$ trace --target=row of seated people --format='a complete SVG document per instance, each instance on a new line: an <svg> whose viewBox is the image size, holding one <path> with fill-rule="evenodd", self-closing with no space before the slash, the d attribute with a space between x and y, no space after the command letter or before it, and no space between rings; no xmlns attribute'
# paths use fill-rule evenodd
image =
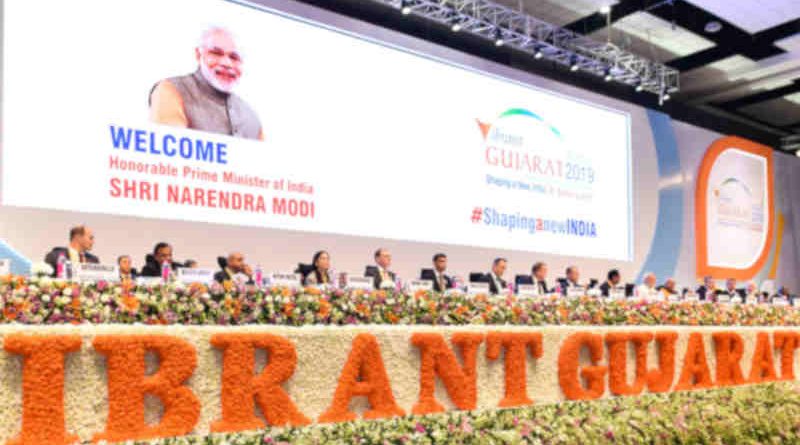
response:
<svg viewBox="0 0 800 445"><path fill-rule="evenodd" d="M556 279L554 283L548 281L548 265L539 261L532 266L531 275L516 275L512 284L505 277L508 261L504 258L497 258L492 263L490 271L486 273L474 272L469 274L469 282L487 283L490 294L518 291L520 286L535 286L537 294L543 295L555 293L568 294L570 289L590 290L595 288L597 293L608 298L614 291L622 293L627 297L639 295L660 295L664 298L689 293L689 289L678 290L674 279L670 278L657 287L655 274L646 273L640 286L623 282L620 272L614 268L607 275L607 279L601 283L596 278L582 284L578 267L569 265L565 272L565 277ZM178 262L173 259L173 248L169 243L159 242L145 258L145 264L140 273L133 267L131 257L124 254L117 259L121 279L134 279L138 277L160 277L165 266L172 269L197 267L195 261ZM99 259L89 252L94 244L94 234L87 226L78 226L70 229L70 242L68 247L56 247L46 254L45 261L56 270L59 261L67 260L73 263L99 263ZM332 271L330 254L324 250L315 253L310 264L300 263L295 272L300 274L303 285L319 285L334 284L338 279ZM717 288L714 279L706 276L703 284L694 291L698 299L711 301L738 296L743 299L752 294L764 299L753 282L748 283L746 288L739 289L735 279L728 279L725 288ZM397 275L391 270L392 256L387 249L381 248L374 252L375 265L366 266L364 275L372 278L375 289L392 286L399 281ZM455 278L447 272L448 259L446 254L438 253L432 258L432 267L421 269L420 279L432 281L434 291L443 292L458 285ZM237 275L249 281L253 279L253 270L245 261L243 254L236 252L217 259L220 269L213 278L220 282L234 279ZM782 287L778 294L790 297L788 289Z"/></svg>
<svg viewBox="0 0 800 445"><path fill-rule="evenodd" d="M84 225L71 227L69 234L69 242L66 247L55 247L45 254L44 260L53 270L54 277L59 268L59 264L66 261L72 264L87 263L100 264L100 259L90 252L94 246L95 236L92 229ZM166 264L173 270L186 267L191 268L197 266L197 262L191 259L183 262L173 261L173 248L168 242L158 242L152 252L145 255L145 264L139 272L132 265L132 258L128 255L121 255L116 259L120 269L120 279L134 279L140 276L147 277L157 277L161 275L163 266Z"/></svg>
<svg viewBox="0 0 800 445"><path fill-rule="evenodd" d="M751 282L744 288L737 288L735 279L727 279L725 288L718 288L711 277L704 278L704 284L693 291L687 288L679 289L674 279L670 278L661 285L656 284L657 280L655 274L649 273L644 274L642 285L623 283L620 271L616 269L609 270L606 280L601 283L596 279L591 279L587 284L581 284L579 268L571 265L566 269L565 277L556 279L553 287L548 281L548 267L546 263L538 262L533 265L531 275L515 275L513 285L504 278L508 261L504 258L498 258L493 261L491 270L487 273L475 272L469 274L469 283L487 283L490 295L518 291L521 285L534 286L535 294L544 295L556 293L567 295L572 288L583 292L595 289L597 294L606 297L618 292L626 297L638 296L652 298L667 299L671 296L682 296L693 292L699 301L728 301L738 296L743 302L749 295L763 301L767 296L760 293L755 283ZM301 275L304 284L309 285L333 283L336 277L332 276L330 265L330 256L326 251L320 251L315 254L311 264L300 263L295 272ZM456 279L447 273L447 257L444 253L435 254L432 260L433 268L423 268L418 278L431 281L435 292L443 292L459 285ZM398 279L397 275L389 269L391 265L391 255L387 249L378 249L375 253L375 264L365 267L365 276L372 277L374 288L393 287ZM788 293L788 289L782 288L780 294Z"/></svg>

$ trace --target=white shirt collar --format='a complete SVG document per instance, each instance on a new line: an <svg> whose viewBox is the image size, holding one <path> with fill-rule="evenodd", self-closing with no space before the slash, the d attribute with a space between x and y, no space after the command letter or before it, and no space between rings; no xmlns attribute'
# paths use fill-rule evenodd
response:
<svg viewBox="0 0 800 445"><path fill-rule="evenodd" d="M500 288L502 283L502 279L493 272L491 272L491 276L497 287Z"/></svg>
<svg viewBox="0 0 800 445"><path fill-rule="evenodd" d="M81 257L80 251L77 250L70 246L68 246L67 249L67 259L71 262L76 263L80 262L80 255Z"/></svg>

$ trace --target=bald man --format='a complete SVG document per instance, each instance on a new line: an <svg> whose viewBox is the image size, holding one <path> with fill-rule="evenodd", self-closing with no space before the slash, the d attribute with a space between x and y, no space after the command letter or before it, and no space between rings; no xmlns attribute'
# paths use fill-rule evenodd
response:
<svg viewBox="0 0 800 445"><path fill-rule="evenodd" d="M222 283L226 281L234 281L237 275L242 276L248 283L252 281L252 271L249 265L246 264L243 254L238 252L235 252L228 255L225 267L214 275L215 281Z"/></svg>
<svg viewBox="0 0 800 445"><path fill-rule="evenodd" d="M229 135L242 138L263 140L262 126L256 113L244 100L234 93L242 75L243 61L232 33L222 27L212 27L203 32L195 50L198 69L192 74L165 79L156 84L151 91L149 101L151 122L173 126Z"/></svg>
<svg viewBox="0 0 800 445"><path fill-rule="evenodd" d="M660 290L664 298L668 300L676 298L679 294L676 282L674 278L668 278L661 287Z"/></svg>

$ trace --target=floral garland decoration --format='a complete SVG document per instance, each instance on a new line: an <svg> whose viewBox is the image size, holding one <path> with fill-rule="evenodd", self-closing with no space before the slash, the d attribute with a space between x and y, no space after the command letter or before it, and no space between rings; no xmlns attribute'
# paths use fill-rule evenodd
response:
<svg viewBox="0 0 800 445"><path fill-rule="evenodd" d="M556 297L521 298L516 296L470 296L463 294L440 294L424 291L409 293L382 290L374 291L307 288L298 290L275 287L260 289L251 286L180 284L137 286L104 282L77 283L40 278L0 276L0 323L48 324L91 323L220 325L267 324L297 326L316 324L331 325L386 324L464 325L477 324L538 326L543 325L654 325L717 326L800 326L800 309L788 306L733 304L721 305L699 302L648 302L637 300L610 301L589 297L571 299ZM789 339L787 349L796 348L799 340Z"/></svg>
<svg viewBox="0 0 800 445"><path fill-rule="evenodd" d="M559 404L488 411L458 412L367 421L363 420L334 424L324 424L295 428L270 428L260 431L202 436L189 436L134 443L134 445L271 445L345 443L372 444L415 444L458 443L468 445L494 443L545 443L553 445L581 443L726 443L745 444L768 443L797 443L800 439L800 392L795 383L774 383L764 385L664 394L655 394L587 402L568 402Z"/></svg>

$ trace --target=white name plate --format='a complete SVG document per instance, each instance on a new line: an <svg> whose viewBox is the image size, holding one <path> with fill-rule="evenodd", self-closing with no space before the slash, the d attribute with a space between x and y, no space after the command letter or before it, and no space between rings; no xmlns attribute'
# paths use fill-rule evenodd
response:
<svg viewBox="0 0 800 445"><path fill-rule="evenodd" d="M597 287L593 287L593 288L587 290L586 294L590 297L598 298L602 296L602 294L601 290Z"/></svg>
<svg viewBox="0 0 800 445"><path fill-rule="evenodd" d="M0 259L0 275L9 275L11 272L11 260L9 259Z"/></svg>
<svg viewBox="0 0 800 445"><path fill-rule="evenodd" d="M177 280L185 284L199 283L206 284L211 284L214 280L214 271L210 269L190 268L177 268Z"/></svg>
<svg viewBox="0 0 800 445"><path fill-rule="evenodd" d="M664 301L663 295L660 291L652 290L647 290L643 291L638 291L638 298L645 301L652 302Z"/></svg>
<svg viewBox="0 0 800 445"><path fill-rule="evenodd" d="M567 293L566 294L568 298L579 298L585 295L585 289L581 286L575 286L567 289Z"/></svg>
<svg viewBox="0 0 800 445"><path fill-rule="evenodd" d="M467 288L467 295L489 294L490 290L489 283L477 282L470 282Z"/></svg>
<svg viewBox="0 0 800 445"><path fill-rule="evenodd" d="M345 287L348 288L353 289L372 290L374 286L374 278L370 277L362 276L347 275L345 282Z"/></svg>
<svg viewBox="0 0 800 445"><path fill-rule="evenodd" d="M776 306L787 306L789 303L787 299L782 297L774 297L772 303Z"/></svg>
<svg viewBox="0 0 800 445"><path fill-rule="evenodd" d="M295 288L301 287L301 283L300 278L298 274L290 273L272 273L268 275L269 284L273 286Z"/></svg>
<svg viewBox="0 0 800 445"><path fill-rule="evenodd" d="M613 300L624 300L626 297L624 288L614 288L609 290L609 297Z"/></svg>
<svg viewBox="0 0 800 445"><path fill-rule="evenodd" d="M380 283L380 288L383 289L393 289L397 287L397 284L393 281L389 280L385 280Z"/></svg>
<svg viewBox="0 0 800 445"><path fill-rule="evenodd" d="M75 279L78 281L108 281L112 282L119 281L119 270L117 265L107 265L88 263L81 263L76 265L75 266Z"/></svg>
<svg viewBox="0 0 800 445"><path fill-rule="evenodd" d="M539 296L538 287L537 285L529 284L522 284L517 287L517 296L532 297Z"/></svg>
<svg viewBox="0 0 800 445"><path fill-rule="evenodd" d="M408 283L408 289L410 292L425 291L433 291L433 280L410 280Z"/></svg>
<svg viewBox="0 0 800 445"><path fill-rule="evenodd" d="M162 284L163 281L161 277L137 277L136 282L137 285L142 286L153 286Z"/></svg>

